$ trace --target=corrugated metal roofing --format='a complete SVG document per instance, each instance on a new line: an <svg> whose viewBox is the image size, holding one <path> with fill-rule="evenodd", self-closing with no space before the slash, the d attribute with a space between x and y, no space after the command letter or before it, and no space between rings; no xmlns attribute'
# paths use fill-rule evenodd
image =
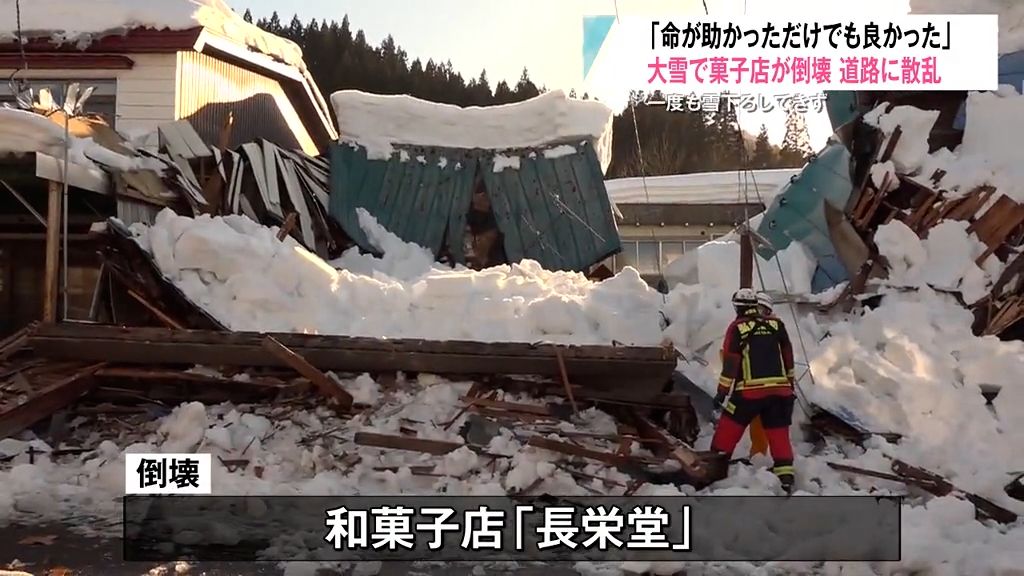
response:
<svg viewBox="0 0 1024 576"><path fill-rule="evenodd" d="M582 270L622 249L596 154L590 143L575 144L570 151L563 144L555 155L553 149L502 151L502 156L517 156L519 168L507 167L495 173L496 151L407 146L387 160L368 160L365 148L345 143L332 146L330 213L362 249L377 252L360 227L356 208L364 208L386 228L404 240L426 247L437 256L445 246L455 262L465 263L463 236L477 173L483 178L504 243L505 252L510 263L530 258L551 270Z"/></svg>

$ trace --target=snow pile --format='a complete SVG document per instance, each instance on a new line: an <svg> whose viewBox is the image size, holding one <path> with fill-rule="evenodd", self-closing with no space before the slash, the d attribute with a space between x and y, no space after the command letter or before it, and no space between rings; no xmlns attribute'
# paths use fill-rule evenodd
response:
<svg viewBox="0 0 1024 576"><path fill-rule="evenodd" d="M25 37L46 37L57 43L71 43L83 48L93 41L107 35L120 34L135 28L149 28L159 30L185 30L199 27L305 71L301 49L293 42L266 32L254 25L246 22L223 0L171 0L149 1L127 0L91 0L84 11L80 3L67 0L36 0L29 3L23 3L21 10L22 30ZM8 21L10 26L0 30L0 41L9 42L17 39L13 18ZM13 15L15 11L15 0L0 0L0 13Z"/></svg>
<svg viewBox="0 0 1024 576"><path fill-rule="evenodd" d="M1024 342L1001 342L995 337L978 338L970 331L974 316L952 297L923 288L915 292L886 294L880 306L859 316L829 320L781 304L775 311L786 323L795 347L798 377L809 363L815 383L804 377L800 382L802 392L810 401L872 431L904 434L900 445L876 444L879 454L860 456L864 466L878 468L880 455L891 456L939 472L964 489L980 493L1014 510L1024 511L1020 503L1008 499L1001 489L1010 479L1008 473L1024 465L1019 448L1024 442L1024 407L1018 400L1024 396L1024 384L1017 375L1024 373ZM713 392L721 362L718 354L725 328L734 316L727 290L708 290L693 286L679 286L670 293L665 312L671 323L665 333L688 360L679 368L705 390ZM981 385L1001 387L994 414L986 408ZM804 355L797 331L798 321L807 351Z"/></svg>
<svg viewBox="0 0 1024 576"><path fill-rule="evenodd" d="M922 240L902 222L894 221L879 227L873 238L881 255L887 259L890 266L888 284L910 287L920 287L925 285L948 291L961 292L967 304L972 304L989 294L992 284L998 277L1003 264L996 258L987 258L984 262L986 269L979 268L974 261L987 250L987 246L977 239L977 235L967 233L968 223L961 221L943 221L931 228L926 239Z"/></svg>
<svg viewBox="0 0 1024 576"><path fill-rule="evenodd" d="M0 153L41 153L60 159L64 159L65 149L65 135L64 128L48 118L30 111L0 108ZM69 161L98 173L101 165L122 171L149 169L162 169L163 163L155 159L128 157L96 143L92 138L81 138L70 135L67 153Z"/></svg>
<svg viewBox="0 0 1024 576"><path fill-rule="evenodd" d="M331 98L338 120L341 140L365 146L370 159L387 159L392 155L394 145L433 146L466 149L491 149L532 148L590 140L605 171L611 160L612 110L600 102L571 99L558 89L519 103L486 107L459 107L454 105L433 103L406 95L375 95L353 90L334 92Z"/></svg>
<svg viewBox="0 0 1024 576"><path fill-rule="evenodd" d="M706 242L696 249L685 253L670 264L662 273L670 286L681 284L699 285L703 288L728 290L730 294L738 287L740 278L740 243L733 239L728 238ZM810 295L813 277L817 265L815 259L799 241L793 241L786 249L779 251L779 259L766 260L758 256L754 277L754 288L774 292ZM785 274L785 283L780 275L779 261Z"/></svg>
<svg viewBox="0 0 1024 576"><path fill-rule="evenodd" d="M480 271L454 270L435 264L428 250L405 243L382 228L364 211L359 217L369 239L385 253L382 260L351 250L331 266L290 238L278 242L275 229L266 228L242 216L186 218L164 209L151 228L139 224L132 226L141 245L152 253L162 273L196 303L232 330L296 332L394 338L525 342L548 341L571 344L660 344L660 295L646 285L635 270L629 268L607 282L593 283L579 273L548 272L532 261Z"/></svg>
<svg viewBox="0 0 1024 576"><path fill-rule="evenodd" d="M719 204L752 203L763 202L767 207L780 190L800 173L801 169L768 169L755 171L738 177L737 171L714 172L638 178L622 178L606 180L605 185L611 200L617 204Z"/></svg>
<svg viewBox="0 0 1024 576"><path fill-rule="evenodd" d="M962 143L954 152L944 148L928 155L928 135L938 116L938 111L923 111L910 106L898 106L888 113L884 113L884 104L865 115L865 121L880 128L889 137L898 125L902 132L892 159L897 172L915 177L921 184L930 184L934 175L941 169L945 174L933 186L950 192L949 197L966 194L983 185L991 185L997 189L997 195L1006 195L1018 202L1024 202L1024 165L1020 161L1018 135L1024 132L1024 98L1009 86L997 92L968 93L966 108L966 125Z"/></svg>
<svg viewBox="0 0 1024 576"><path fill-rule="evenodd" d="M911 14L999 14L999 54L1005 54L1024 50L1024 4L1018 0L910 0Z"/></svg>

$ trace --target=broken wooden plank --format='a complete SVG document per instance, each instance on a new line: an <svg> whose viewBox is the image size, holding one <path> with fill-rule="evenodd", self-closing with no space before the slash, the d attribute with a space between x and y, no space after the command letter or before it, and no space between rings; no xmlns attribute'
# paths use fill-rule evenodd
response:
<svg viewBox="0 0 1024 576"><path fill-rule="evenodd" d="M551 416L550 410L545 406L508 402L484 398L473 398L463 397L459 400L475 406L489 408L512 412L519 412L544 416Z"/></svg>
<svg viewBox="0 0 1024 576"><path fill-rule="evenodd" d="M16 434L69 405L84 395L96 385L92 375L106 364L101 362L82 368L69 376L30 395L24 403L10 403L0 409L0 438L5 438Z"/></svg>
<svg viewBox="0 0 1024 576"><path fill-rule="evenodd" d="M455 442L390 435L368 432L356 432L354 439L356 445L420 452L435 455L444 455L467 445Z"/></svg>
<svg viewBox="0 0 1024 576"><path fill-rule="evenodd" d="M573 409L574 413L578 414L579 412L578 406L573 395L572 388L565 365L565 362L560 348L556 348L555 352L564 389L567 396Z"/></svg>
<svg viewBox="0 0 1024 576"><path fill-rule="evenodd" d="M614 453L603 452L564 442L540 436L532 436L527 440L527 445L567 455L590 459L601 462L610 466L621 466L630 462L631 458Z"/></svg>
<svg viewBox="0 0 1024 576"><path fill-rule="evenodd" d="M467 409L474 413L493 419L501 421L551 424L555 424L558 420L552 416L546 416L529 413L509 411L474 405Z"/></svg>
<svg viewBox="0 0 1024 576"><path fill-rule="evenodd" d="M474 382L467 394L464 398L469 398L469 403L457 412L455 416L445 424L444 429L447 430L478 401L487 398L494 398L497 394L497 390L491 391L486 397L480 397L478 394L481 388L478 382Z"/></svg>
<svg viewBox="0 0 1024 576"><path fill-rule="evenodd" d="M888 138L885 146L878 158L878 163L883 163L890 160L902 136L902 127L897 125Z"/></svg>
<svg viewBox="0 0 1024 576"><path fill-rule="evenodd" d="M28 335L35 330L37 323L33 322L0 341L0 362L2 362L19 351L23 349L27 341Z"/></svg>
<svg viewBox="0 0 1024 576"><path fill-rule="evenodd" d="M315 385L322 395L336 401L342 410L350 410L354 400L352 396L333 380L314 366L301 356L290 349L271 336L266 336L263 341L264 349L295 370Z"/></svg>
<svg viewBox="0 0 1024 576"><path fill-rule="evenodd" d="M686 473L696 478L706 478L709 472L704 465L697 453L692 449L686 446L680 441L674 438L648 419L634 412L634 420L641 437L652 438L658 440L666 446L668 454L674 459L681 464Z"/></svg>
<svg viewBox="0 0 1024 576"><path fill-rule="evenodd" d="M905 482L919 487L937 496L953 495L971 502L975 507L977 512L983 516L1002 524L1011 524L1016 522L1018 518L1017 514L998 505L985 498L958 488L941 476L925 469L913 466L899 460L893 460L892 465L893 471L906 479Z"/></svg>
<svg viewBox="0 0 1024 576"><path fill-rule="evenodd" d="M279 241L283 241L286 237L290 235L296 224L297 214L294 212L290 212L285 219L276 236Z"/></svg>
<svg viewBox="0 0 1024 576"><path fill-rule="evenodd" d="M906 484L905 479L895 474L884 472L871 470L843 464L831 462L825 463L831 468L843 472L847 472L870 477Z"/></svg>
<svg viewBox="0 0 1024 576"><path fill-rule="evenodd" d="M180 329L178 330L185 329L185 326L168 315L152 304L145 298L135 291L129 288L127 291L129 295L138 302L169 328Z"/></svg>

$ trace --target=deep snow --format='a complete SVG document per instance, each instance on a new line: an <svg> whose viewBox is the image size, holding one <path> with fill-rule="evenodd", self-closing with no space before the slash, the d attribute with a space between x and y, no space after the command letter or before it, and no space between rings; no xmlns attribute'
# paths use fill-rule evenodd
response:
<svg viewBox="0 0 1024 576"><path fill-rule="evenodd" d="M65 0L35 0L21 3L21 23L24 36L28 38L45 37L59 43L69 43L82 48L101 37L110 34L120 34L134 28L149 28L159 30L184 30L201 27L248 48L265 54L305 71L301 50L295 43L264 31L253 24L248 23L223 0L161 0L157 1L121 0L89 0L87 9L78 3ZM0 41L8 42L17 39L14 26L15 0L0 0L0 14L4 14L7 24L0 29Z"/></svg>
<svg viewBox="0 0 1024 576"><path fill-rule="evenodd" d="M333 93L331 100L337 115L341 140L366 146L369 158L384 159L390 157L396 144L471 149L489 149L496 150L547 147L546 156L550 158L566 153L565 145L585 140L592 143L603 168L607 170L611 157L613 111L601 102L572 99L560 90L554 90L519 103L482 107L463 107L426 101L407 95L381 95L352 90L346 90ZM513 166L519 166L516 157Z"/></svg>
<svg viewBox="0 0 1024 576"><path fill-rule="evenodd" d="M624 344L655 345L660 343L659 311L663 297L646 285L633 269L601 285L590 282L580 273L548 272L532 261L475 272L466 269L454 270L435 264L429 250L407 244L381 228L365 210L359 218L370 239L385 252L382 261L352 249L336 262L326 263L289 238L280 243L274 232L241 216L185 218L164 209L152 228L134 225L140 243L151 251L164 274L191 298L232 330L278 331L397 338L420 338L588 344L611 344L614 339Z"/></svg>
<svg viewBox="0 0 1024 576"><path fill-rule="evenodd" d="M153 229L136 228L141 243L152 247L164 272L190 296L234 328L278 330L334 330L392 336L515 338L602 342L612 339L652 344L669 338L685 358L678 368L708 392L715 387L721 336L732 315L729 298L735 286L733 246L711 243L697 252L701 285L677 285L663 301L629 269L604 284L593 284L578 275L546 272L530 264L474 272L438 269L426 251L403 243L363 213L361 219L384 258L350 253L328 266L290 240L276 242L274 232L239 217L190 219L163 212ZM972 315L949 295L931 290L929 284L966 283L975 242L958 223L947 223L925 244L891 225L882 232L884 250L908 255L895 269L879 308L850 316L818 314L781 304L776 307L795 340L802 397L860 423L868 430L903 434L899 445L873 439L863 448L831 441L823 450L803 442L797 426L792 429L797 448L798 488L805 494L905 493L901 485L841 474L825 466L831 460L884 471L893 457L942 473L957 485L1023 514L1024 504L1008 498L1001 489L1024 464L1024 382L1024 344L971 334ZM410 390L385 393L366 376L342 382L365 402L378 401L378 407L339 429L337 446L294 448L298 437L332 426L306 415L259 444L254 454L265 468L262 478L218 470L215 480L217 493L412 493L436 491L443 485L450 493L487 494L523 487L542 477L544 491L582 494L580 482L552 464L556 455L524 448L511 431L494 440L491 451L514 455L508 467L492 472L467 450L437 458L350 446L351 433L362 428L390 433L410 424L424 438L455 439L440 426L458 411L456 399L469 383L450 383L425 376ZM974 522L971 508L952 498L907 501L904 518L903 562L872 567L880 575L925 567L939 574L1005 573L1024 562L1024 527L999 528ZM230 455L268 429L263 420L250 418L246 426L226 425L244 418L227 407L213 408L182 406L146 441L165 450L194 450L199 442ZM84 499L84 487L61 488L63 480L40 489L34 468L21 466L0 475L11 484L9 506L28 500L44 507L55 498ZM756 458L752 466L736 465L731 476L707 490L716 494L772 494L777 490L766 459ZM117 494L122 476L85 459L71 470L89 470L97 493ZM771 568L735 564L687 566L692 574L755 574ZM789 257L787 276L792 289L806 288L808 265L806 255ZM595 411L575 427L592 431L610 431L608 417ZM429 463L450 478L418 477L400 466ZM784 565L778 570L838 574L841 566ZM332 469L342 455L359 452L365 462L346 471ZM1002 387L993 407L986 407L980 386ZM587 471L622 481L618 473L593 465ZM579 571L608 570L615 574L621 567L579 565ZM480 319L470 329L456 323L472 313ZM398 472L372 472L367 465L398 466ZM675 493L673 486L647 486L651 493ZM843 566L843 573L873 573L863 566ZM707 447L711 430L706 424L697 448ZM670 563L649 568L666 572L679 567ZM662 312L670 323L662 332L658 322ZM111 460L117 449L106 445Z"/></svg>
<svg viewBox="0 0 1024 576"><path fill-rule="evenodd" d="M663 176L606 179L605 186L611 200L618 204L736 204L761 202L766 206L770 205L772 200L793 177L800 173L800 169L766 169L740 175L735 171L701 173Z"/></svg>

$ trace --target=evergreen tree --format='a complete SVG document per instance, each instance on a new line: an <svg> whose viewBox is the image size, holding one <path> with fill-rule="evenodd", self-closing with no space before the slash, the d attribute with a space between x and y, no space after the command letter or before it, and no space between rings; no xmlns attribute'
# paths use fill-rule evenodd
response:
<svg viewBox="0 0 1024 576"><path fill-rule="evenodd" d="M494 104L507 104L515 101L515 95L505 80L501 80L496 86L494 93Z"/></svg>
<svg viewBox="0 0 1024 576"><path fill-rule="evenodd" d="M763 169L771 167L776 163L776 155L774 149L770 143L766 126L762 124L755 141L753 156L751 163L751 167L755 169Z"/></svg>
<svg viewBox="0 0 1024 576"><path fill-rule="evenodd" d="M283 33L284 37L295 42L300 42L303 38L305 29L302 23L299 19L297 15L294 15L287 29Z"/></svg>
<svg viewBox="0 0 1024 576"><path fill-rule="evenodd" d="M723 101L717 110L709 116L711 131L711 147L713 151L713 160L711 166L712 170L723 170L740 169L746 167L746 152L742 133L739 127L735 109L729 101Z"/></svg>
<svg viewBox="0 0 1024 576"><path fill-rule="evenodd" d="M792 109L787 110L786 129L780 153L780 160L786 167L801 167L813 152L810 146L809 137L804 114Z"/></svg>
<svg viewBox="0 0 1024 576"><path fill-rule="evenodd" d="M266 30L274 34L281 35L283 31L283 28L278 14L275 10L272 14L271 18L267 21L265 26L261 26Z"/></svg>
<svg viewBox="0 0 1024 576"><path fill-rule="evenodd" d="M574 88L569 90L568 96L569 98L576 99L577 97L575 89Z"/></svg>
<svg viewBox="0 0 1024 576"><path fill-rule="evenodd" d="M514 93L517 100L526 100L538 96L540 92L534 83L530 80L527 68L524 67L522 74L515 88Z"/></svg>
<svg viewBox="0 0 1024 576"><path fill-rule="evenodd" d="M514 86L502 78L494 85L485 70L468 82L455 70L450 62L411 60L394 37L385 38L378 46L369 45L363 30L353 30L347 15L340 22L311 20L307 26L294 17L286 29L281 24L279 15L274 14L268 19L260 19L256 24L266 30L290 38L302 48L310 73L326 95L342 89L356 89L369 92L410 94L419 98L449 104L481 106L512 103L534 97L546 89L535 86L526 68ZM665 106L649 105L647 101L659 95L636 92L630 95L635 111L626 107L613 117L612 163L608 177L628 177L646 175L680 174L715 169L737 169L742 148L734 111L706 114L702 112L668 112ZM778 149L767 141L764 127L753 146L754 167L780 167ZM787 130L804 135L793 140L795 149L802 149L795 164L799 166L808 150L805 124L801 129ZM599 100L584 92L582 100ZM789 122L803 125L803 117ZM569 97L577 97L577 92L572 90Z"/></svg>
<svg viewBox="0 0 1024 576"><path fill-rule="evenodd" d="M245 22L252 23L253 21L253 17L250 9L246 9L243 15L243 19Z"/></svg>

